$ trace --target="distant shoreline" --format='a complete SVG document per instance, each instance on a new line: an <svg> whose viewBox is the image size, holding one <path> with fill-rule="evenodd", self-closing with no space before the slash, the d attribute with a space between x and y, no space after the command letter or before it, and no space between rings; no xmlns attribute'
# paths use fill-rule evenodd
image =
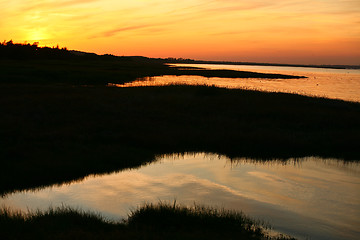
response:
<svg viewBox="0 0 360 240"><path fill-rule="evenodd" d="M206 64L227 65L241 65L262 66L271 66L292 67L297 67L318 68L339 69L360 69L360 65L317 65L297 64L291 64L271 63L266 63L246 62L242 62L222 61L210 61L200 60L184 59L186 60L178 59L174 59L176 60L171 60L167 63L175 63L196 64Z"/></svg>

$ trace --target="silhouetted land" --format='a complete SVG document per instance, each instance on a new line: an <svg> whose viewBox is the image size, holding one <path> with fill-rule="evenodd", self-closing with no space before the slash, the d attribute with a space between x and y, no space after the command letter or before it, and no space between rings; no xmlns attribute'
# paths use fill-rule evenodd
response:
<svg viewBox="0 0 360 240"><path fill-rule="evenodd" d="M259 159L266 159L310 156L335 157L347 160L360 160L360 104L321 98L315 98L283 93L273 93L199 86L184 86L117 88L106 87L107 82L118 83L132 80L138 77L177 72L182 74L187 71L170 68L158 62L129 58L121 59L109 55L94 59L78 58L74 60L68 59L17 59L2 58L0 68L0 127L0 194L19 189L24 189L79 179L91 173L104 173L142 165L154 160L156 154L179 152L214 152L233 157L251 157ZM190 69L190 73L222 74L224 72ZM232 70L231 74L243 74ZM69 51L59 49L53 51Z"/></svg>
<svg viewBox="0 0 360 240"><path fill-rule="evenodd" d="M360 65L322 65L300 64L291 64L271 63L267 63L249 62L245 62L223 61L215 61L195 60L191 59L175 58L167 58L165 59L160 59L163 61L169 63L175 63L196 64L207 64L228 65L238 65L267 66L271 66L292 67L302 67L319 68L340 69L360 69Z"/></svg>
<svg viewBox="0 0 360 240"><path fill-rule="evenodd" d="M121 83L133 81L138 78L151 76L172 75L194 75L208 77L237 78L281 78L285 79L294 78L304 78L301 76L296 76L277 74L267 74L244 71L222 70L209 70L201 68L179 68L166 65L164 60L141 57L119 57L111 55L98 55L91 53L86 53L75 51L69 51L66 49L43 47L39 47L35 44L15 44L11 41L0 44L0 59L2 79L2 83L6 82L15 83L25 83L32 82L52 84L57 83L83 84L102 85L110 83Z"/></svg>
<svg viewBox="0 0 360 240"><path fill-rule="evenodd" d="M122 222L110 222L100 216L95 214L67 208L52 209L46 212L39 212L26 215L4 209L0 209L0 227L1 239L117 239L162 239L166 240L171 239L245 239L249 240L264 239L287 239L289 240L293 238L283 236L275 237L269 237L264 230L264 225L245 216L241 213L197 206L190 208L162 203L155 205L145 205L131 213L128 219Z"/></svg>

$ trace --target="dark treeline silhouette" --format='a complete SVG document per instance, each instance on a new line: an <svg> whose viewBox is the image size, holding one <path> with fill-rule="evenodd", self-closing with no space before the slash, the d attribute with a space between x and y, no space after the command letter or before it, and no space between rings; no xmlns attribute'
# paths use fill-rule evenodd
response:
<svg viewBox="0 0 360 240"><path fill-rule="evenodd" d="M79 51L69 50L65 47L61 48L57 45L56 47L40 47L39 42L29 43L15 43L11 40L9 41L3 41L0 45L0 59L13 59L17 60L24 59L57 59L62 60L66 59L83 60L121 60L141 62L146 62L155 61L159 63L160 59L153 59L145 57L137 56L117 56L110 54L98 55L94 53L90 53Z"/></svg>
<svg viewBox="0 0 360 240"><path fill-rule="evenodd" d="M177 58L151 58L140 56L117 56L110 54L98 55L94 53L89 53L80 51L72 50L68 50L66 47L60 48L58 44L56 47L39 47L39 42L29 43L14 43L12 40L8 41L4 40L0 45L0 59L78 59L107 60L130 60L138 62L150 62L167 63L165 62L174 63L193 63L196 61L191 59Z"/></svg>
<svg viewBox="0 0 360 240"><path fill-rule="evenodd" d="M0 43L0 58L5 59L3 58L10 59L35 59L58 59L73 58L77 56L73 54L65 48L60 48L57 46L52 48L48 47L39 47L37 41L32 44L28 43L15 43L11 40Z"/></svg>

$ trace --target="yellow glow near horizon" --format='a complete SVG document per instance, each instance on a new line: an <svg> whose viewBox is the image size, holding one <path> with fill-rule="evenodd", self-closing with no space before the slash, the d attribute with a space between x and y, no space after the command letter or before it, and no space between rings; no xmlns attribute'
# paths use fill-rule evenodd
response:
<svg viewBox="0 0 360 240"><path fill-rule="evenodd" d="M43 40L45 40L49 38L49 35L48 35L46 30L38 29L33 29L28 32L27 37L28 41L33 42L39 42Z"/></svg>
<svg viewBox="0 0 360 240"><path fill-rule="evenodd" d="M329 64L360 64L360 0L330 0L326 1L316 0L303 0L299 1L289 0L274 1L262 0L253 1L249 0L240 1L228 0L185 0L181 1L169 0L127 0L123 1L109 0L67 0L63 1L49 0L18 0L6 1L0 0L0 35L3 39L18 42L40 41L40 45L56 46L58 44L72 49L100 53L111 53L117 55L142 55L152 57L176 57L217 60Z"/></svg>

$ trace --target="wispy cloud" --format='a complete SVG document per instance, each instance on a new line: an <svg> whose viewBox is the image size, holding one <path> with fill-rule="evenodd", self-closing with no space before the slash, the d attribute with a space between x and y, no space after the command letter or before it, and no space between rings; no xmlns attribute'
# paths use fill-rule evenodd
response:
<svg viewBox="0 0 360 240"><path fill-rule="evenodd" d="M102 37L109 37L121 32L133 31L134 30L142 29L150 27L152 25L136 25L138 26L133 26L121 27L106 31L102 33Z"/></svg>
<svg viewBox="0 0 360 240"><path fill-rule="evenodd" d="M40 1L28 0L22 5L25 6L21 8L22 11L41 10L52 10L60 8L64 8L79 5L87 4L91 4L97 2L99 2L99 0L76 0L58 1L54 0Z"/></svg>

